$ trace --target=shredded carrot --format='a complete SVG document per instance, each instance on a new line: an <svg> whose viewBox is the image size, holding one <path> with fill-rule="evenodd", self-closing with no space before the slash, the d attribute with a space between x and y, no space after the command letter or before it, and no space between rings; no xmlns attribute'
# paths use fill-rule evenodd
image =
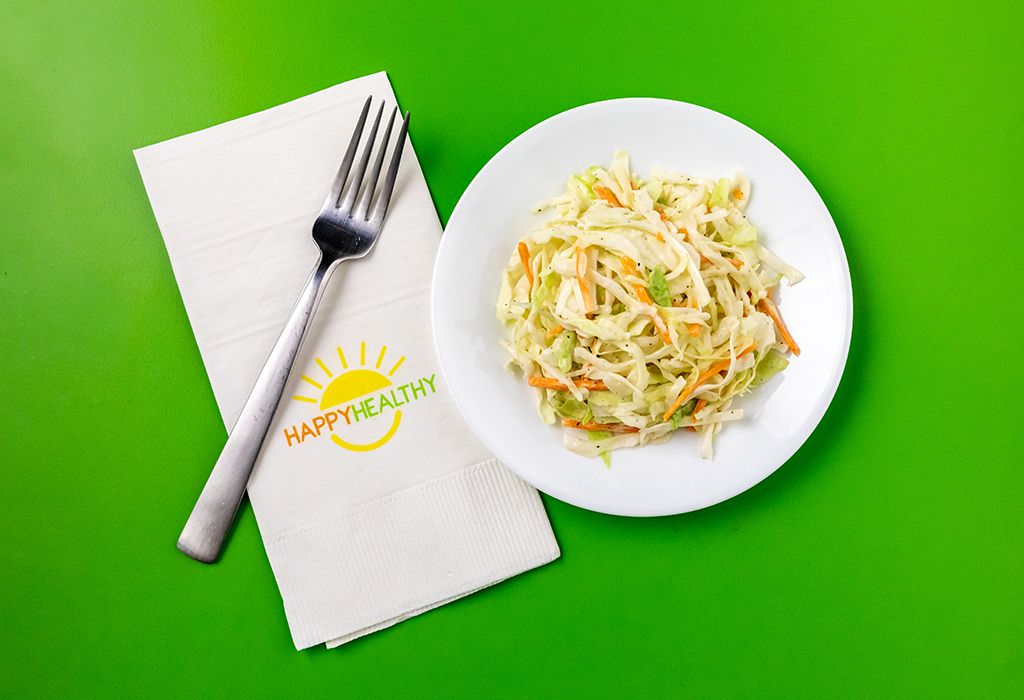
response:
<svg viewBox="0 0 1024 700"><path fill-rule="evenodd" d="M766 297L757 303L757 308L768 315L772 319L779 331L782 337L784 342L796 356L800 356L800 349L794 338L790 333L777 307L771 300Z"/></svg>
<svg viewBox="0 0 1024 700"><path fill-rule="evenodd" d="M558 391L565 391L568 387L564 384L561 383L556 379L539 376L531 376L528 380L528 384L534 387L550 389Z"/></svg>
<svg viewBox="0 0 1024 700"><path fill-rule="evenodd" d="M661 338L666 345L672 345L671 335L667 326L664 321L655 309L651 314L652 320Z"/></svg>
<svg viewBox="0 0 1024 700"><path fill-rule="evenodd" d="M662 208L656 208L659 214L661 220L666 224L670 224L672 223ZM661 232L656 232L656 238L661 242L665 242L665 239Z"/></svg>
<svg viewBox="0 0 1024 700"><path fill-rule="evenodd" d="M692 337L699 337L701 332L701 324L697 323L688 324L687 331ZM697 310L698 306L695 296L688 295L687 300L688 306ZM684 306L681 302L679 305Z"/></svg>
<svg viewBox="0 0 1024 700"><path fill-rule="evenodd" d="M627 256L621 256L620 260L626 273L632 277L640 278L640 274L636 265L632 259ZM648 290L642 284L634 283L633 287L641 301L647 304L652 304L653 300L649 295Z"/></svg>
<svg viewBox="0 0 1024 700"><path fill-rule="evenodd" d="M562 325L557 325L551 329L547 333L547 337L552 338L556 336L561 333L564 329Z"/></svg>
<svg viewBox="0 0 1024 700"><path fill-rule="evenodd" d="M737 269L741 269L743 265L742 261L738 259L734 258L724 258Z"/></svg>
<svg viewBox="0 0 1024 700"><path fill-rule="evenodd" d="M689 239L689 233L687 229L686 228L685 228L678 229L684 240L688 241Z"/></svg>
<svg viewBox="0 0 1024 700"><path fill-rule="evenodd" d="M735 189L732 194L734 198L740 200L744 199L744 197L743 192L739 189Z"/></svg>
<svg viewBox="0 0 1024 700"><path fill-rule="evenodd" d="M682 391L675 401L663 415L663 420L669 420L671 416L687 399L695 390L709 379L723 371L728 370L732 362L730 359L725 359L714 364L707 370L699 375L695 383ZM735 356L737 359L752 351L757 347L757 343L753 343Z"/></svg>
<svg viewBox="0 0 1024 700"><path fill-rule="evenodd" d="M531 291L534 284L534 277L528 248L525 242L520 241L517 247L520 260L528 281Z"/></svg>
<svg viewBox="0 0 1024 700"><path fill-rule="evenodd" d="M693 411L691 414L695 422L697 414L705 408L707 401L705 398L700 398L697 402Z"/></svg>
<svg viewBox="0 0 1024 700"><path fill-rule="evenodd" d="M639 272L637 267L634 261L626 255L620 257L620 260L626 273L635 277L639 277Z"/></svg>
<svg viewBox="0 0 1024 700"><path fill-rule="evenodd" d="M567 391L568 387L560 382L556 379L536 375L529 377L528 382L530 386L558 391ZM607 386L603 381L584 378L577 378L573 380L577 387L586 389L592 391L607 391Z"/></svg>
<svg viewBox="0 0 1024 700"><path fill-rule="evenodd" d="M699 337L701 330L701 325L697 323L693 323L687 325L687 332L694 337ZM696 303L688 303L681 300L672 303L674 307L691 308L696 308ZM693 301L691 297L689 301Z"/></svg>
<svg viewBox="0 0 1024 700"><path fill-rule="evenodd" d="M562 426L591 431L607 431L615 433L633 433L640 432L639 428L618 423L607 424L605 423L589 422L585 423L574 419L563 419Z"/></svg>
<svg viewBox="0 0 1024 700"><path fill-rule="evenodd" d="M612 191L605 187L599 185L592 187L596 195L605 201L611 206L616 207L621 207L623 206Z"/></svg>
<svg viewBox="0 0 1024 700"><path fill-rule="evenodd" d="M583 298L585 310L588 314L591 310L589 286L586 280L587 259L585 250L581 248L576 248L576 275L581 294Z"/></svg>
<svg viewBox="0 0 1024 700"><path fill-rule="evenodd" d="M651 313L652 320L661 338L666 345L672 345L671 336L668 328L664 321L655 308ZM627 256L621 256L621 260L624 270L628 275L639 278L640 274L635 262ZM634 282L633 287L641 301L650 305L654 304L653 300L650 296L647 288L640 284Z"/></svg>

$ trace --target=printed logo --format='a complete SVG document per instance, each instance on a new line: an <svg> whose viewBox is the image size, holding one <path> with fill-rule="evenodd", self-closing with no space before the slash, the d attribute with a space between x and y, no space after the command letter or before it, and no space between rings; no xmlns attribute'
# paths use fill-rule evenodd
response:
<svg viewBox="0 0 1024 700"><path fill-rule="evenodd" d="M284 439L289 447L295 447L310 439L317 439L327 435L338 446L348 450L362 452L374 450L386 444L398 431L402 418L402 412L399 408L436 393L435 375L425 376L397 385L391 379L407 359L402 355L386 373L381 370L385 365L386 345L382 346L372 367L366 366L366 342L360 342L359 367L350 368L342 347L337 346L337 355L341 370L337 375L320 357L315 360L318 370L302 375L301 380L317 391L307 391L315 396L296 395L291 397L296 401L317 405L321 413L308 420L284 429Z"/></svg>

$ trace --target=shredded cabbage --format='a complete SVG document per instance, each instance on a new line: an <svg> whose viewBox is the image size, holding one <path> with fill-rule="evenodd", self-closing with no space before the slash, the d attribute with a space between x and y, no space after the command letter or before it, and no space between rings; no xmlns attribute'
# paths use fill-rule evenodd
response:
<svg viewBox="0 0 1024 700"><path fill-rule="evenodd" d="M772 378L773 376L782 371L788 366L789 360L779 352L772 350L765 354L756 366L754 376L749 385L750 388L756 387Z"/></svg>
<svg viewBox="0 0 1024 700"><path fill-rule="evenodd" d="M538 213L553 210L554 216L522 239L529 253L529 275L517 251L511 255L501 281L496 315L508 328L509 365L523 373L539 391L539 412L546 423L562 418L566 448L607 462L609 451L663 440L680 427L693 427L700 435L701 456L711 458L714 438L724 422L742 419L742 410L731 408L732 400L788 366L786 341L762 303L783 278L795 285L804 275L763 246L757 229L744 214L750 195L750 181L741 175L715 180L657 171L646 181L631 172L627 152L617 151L610 167L594 166L568 179L565 192L538 207Z"/></svg>
<svg viewBox="0 0 1024 700"><path fill-rule="evenodd" d="M663 307L671 306L671 297L669 285L664 273L661 267L657 267L650 273L649 280L649 293L655 303Z"/></svg>

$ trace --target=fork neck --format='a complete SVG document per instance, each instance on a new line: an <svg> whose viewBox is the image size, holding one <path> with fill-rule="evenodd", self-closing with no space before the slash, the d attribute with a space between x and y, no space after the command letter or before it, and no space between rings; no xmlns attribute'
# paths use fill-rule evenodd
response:
<svg viewBox="0 0 1024 700"><path fill-rule="evenodd" d="M326 250L322 247L318 246L318 259L313 272L313 277L317 283L322 283L328 277L333 270L344 258L338 255L337 253L330 250Z"/></svg>
<svg viewBox="0 0 1024 700"><path fill-rule="evenodd" d="M342 260L332 253L321 250L315 266L296 304L295 313L302 307L306 309L300 314L308 318L312 316L322 294L327 281L333 271ZM305 334L305 328L299 331L300 335Z"/></svg>

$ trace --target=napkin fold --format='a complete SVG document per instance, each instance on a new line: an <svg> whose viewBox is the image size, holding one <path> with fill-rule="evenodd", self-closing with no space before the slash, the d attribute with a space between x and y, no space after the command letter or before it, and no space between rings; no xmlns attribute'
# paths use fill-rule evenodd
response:
<svg viewBox="0 0 1024 700"><path fill-rule="evenodd" d="M560 554L538 494L491 457L463 423L443 383L432 345L428 306L431 272L441 229L415 153L408 142L385 227L374 251L365 259L342 264L332 275L247 488L296 647L335 646L398 622L557 558ZM317 256L309 231L343 155L361 106L368 95L385 99L387 112L396 102L386 74L379 73L341 84L268 110L135 151L135 155L225 424L232 426Z"/></svg>

